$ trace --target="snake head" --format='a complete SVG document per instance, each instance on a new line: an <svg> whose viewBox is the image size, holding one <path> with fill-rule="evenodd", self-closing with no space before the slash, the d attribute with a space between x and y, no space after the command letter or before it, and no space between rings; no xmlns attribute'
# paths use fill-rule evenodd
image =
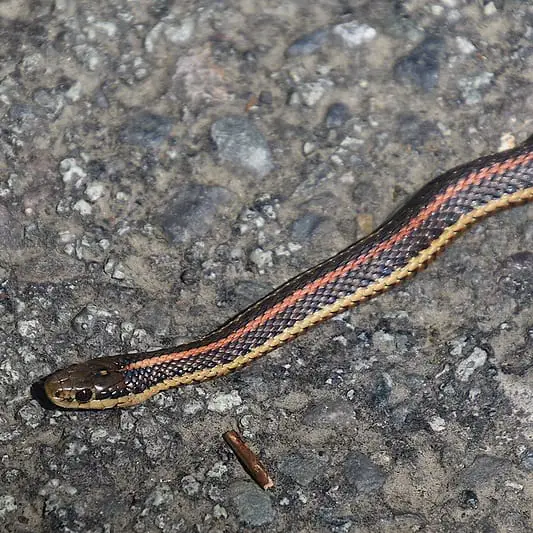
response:
<svg viewBox="0 0 533 533"><path fill-rule="evenodd" d="M118 359L113 357L101 357L67 367L54 373L47 377L44 383L44 389L50 401L59 407L73 409L103 409L128 404L128 393L122 369L122 365Z"/></svg>

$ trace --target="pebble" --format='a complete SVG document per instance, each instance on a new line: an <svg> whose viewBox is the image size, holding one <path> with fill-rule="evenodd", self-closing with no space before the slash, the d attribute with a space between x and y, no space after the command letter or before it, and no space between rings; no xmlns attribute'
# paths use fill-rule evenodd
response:
<svg viewBox="0 0 533 533"><path fill-rule="evenodd" d="M272 251L268 250L264 250L260 248L255 248L250 254L249 258L250 262L254 264L260 273L264 272L268 268L273 266L273 255Z"/></svg>
<svg viewBox="0 0 533 533"><path fill-rule="evenodd" d="M59 166L59 170L63 180L64 184L73 184L76 186L80 186L84 181L87 175L84 169L80 166L75 158L66 158L61 161Z"/></svg>
<svg viewBox="0 0 533 533"><path fill-rule="evenodd" d="M506 480L504 484L507 488L511 489L516 492L522 492L524 489L524 485L511 480Z"/></svg>
<svg viewBox="0 0 533 533"><path fill-rule="evenodd" d="M204 409L204 404L201 402L197 400L191 400L190 402L186 403L183 407L183 413L186 415L194 415L200 412Z"/></svg>
<svg viewBox="0 0 533 533"><path fill-rule="evenodd" d="M106 429L102 428L98 428L91 432L90 439L91 444L95 445L106 446L120 441L120 437L116 434L110 434Z"/></svg>
<svg viewBox="0 0 533 533"><path fill-rule="evenodd" d="M380 329L375 332L372 337L372 345L377 350L388 355L400 355L409 351L409 341L406 335L401 333L385 331Z"/></svg>
<svg viewBox="0 0 533 533"><path fill-rule="evenodd" d="M17 506L15 498L11 495L7 494L3 494L5 495L0 496L0 516L3 517L8 513L11 513L17 510L18 506Z"/></svg>
<svg viewBox="0 0 533 533"><path fill-rule="evenodd" d="M174 496L171 489L169 485L165 484L160 484L155 487L148 495L145 500L145 505L147 509L151 507L157 508L163 505L169 505L173 502Z"/></svg>
<svg viewBox="0 0 533 533"><path fill-rule="evenodd" d="M187 42L193 37L195 28L195 20L191 17L186 17L181 19L178 25L169 25L165 28L164 33L165 36L168 41L173 44L182 44Z"/></svg>
<svg viewBox="0 0 533 533"><path fill-rule="evenodd" d="M349 48L355 48L374 39L377 34L376 30L372 27L366 24L361 24L355 21L352 21L336 25L333 29L333 34L338 37L339 37L342 43Z"/></svg>
<svg viewBox="0 0 533 533"><path fill-rule="evenodd" d="M223 69L214 64L212 55L213 51L212 47L203 47L199 49L193 47L188 54L180 54L176 64L175 73L172 80L173 88L176 91L183 92L184 97L193 107L202 106L210 102L224 102L230 100L230 95L228 91ZM189 108L185 114L192 119Z"/></svg>
<svg viewBox="0 0 533 533"><path fill-rule="evenodd" d="M379 378L374 386L372 396L372 400L375 406L382 409L386 408L388 406L393 387L393 383L392 379L389 374L383 373Z"/></svg>
<svg viewBox="0 0 533 533"><path fill-rule="evenodd" d="M216 146L218 155L221 160L229 162L260 177L266 176L274 167L271 151L264 136L250 120L244 117L236 116L226 116L215 121L211 128L211 136Z"/></svg>
<svg viewBox="0 0 533 533"><path fill-rule="evenodd" d="M119 262L112 258L109 258L105 263L103 269L105 273L109 275L114 279L121 280L125 279L125 275L124 266Z"/></svg>
<svg viewBox="0 0 533 533"><path fill-rule="evenodd" d="M316 144L312 142L307 141L305 142L304 143L302 149L303 154L306 155L306 156L311 154L316 148Z"/></svg>
<svg viewBox="0 0 533 533"><path fill-rule="evenodd" d="M405 56L398 61L394 68L394 76L398 81L411 83L421 88L426 91L430 91L437 86L439 77L440 61L443 54L445 45L444 40L438 37L428 37Z"/></svg>
<svg viewBox="0 0 533 533"><path fill-rule="evenodd" d="M18 321L17 326L18 333L23 337L33 339L41 335L43 331L43 327L37 319L31 319L29 320L22 320Z"/></svg>
<svg viewBox="0 0 533 533"><path fill-rule="evenodd" d="M73 206L73 210L78 212L83 216L87 216L91 214L92 212L92 208L91 204L86 201L87 200L79 199Z"/></svg>
<svg viewBox="0 0 533 533"><path fill-rule="evenodd" d="M80 44L72 47L77 60L90 71L94 71L102 66L103 58L98 52L96 48L87 44Z"/></svg>
<svg viewBox="0 0 533 533"><path fill-rule="evenodd" d="M195 182L190 182L181 186L178 192L165 203L165 211L159 217L159 222L164 232L171 242L180 243L203 236L214 226L215 219L224 206L228 204L234 195L224 187L203 185Z"/></svg>
<svg viewBox="0 0 533 533"><path fill-rule="evenodd" d="M290 105L298 105L300 102L309 107L313 107L323 98L327 91L332 85L332 83L326 80L319 80L321 81L304 83L298 87L297 92L292 94L297 95L289 101Z"/></svg>
<svg viewBox="0 0 533 533"><path fill-rule="evenodd" d="M375 464L365 455L358 452L354 452L345 460L344 469L344 475L348 483L355 487L358 493L369 493L378 489L385 483L386 476L380 467Z"/></svg>
<svg viewBox="0 0 533 533"><path fill-rule="evenodd" d="M461 91L461 95L465 104L468 105L474 105L480 103L483 99L483 90L491 86L494 80L494 74L491 72L483 72L476 76L464 79L458 81L458 85Z"/></svg>
<svg viewBox="0 0 533 533"><path fill-rule="evenodd" d="M18 128L20 128L20 133L27 134L35 134L39 127L42 127L43 118L42 117L43 113L39 109L37 105L23 104L14 104L9 107L9 120L16 122Z"/></svg>
<svg viewBox="0 0 533 533"><path fill-rule="evenodd" d="M290 233L291 239L300 242L310 240L322 223L326 220L325 217L312 213L306 213L293 222L290 227Z"/></svg>
<svg viewBox="0 0 533 533"><path fill-rule="evenodd" d="M207 485L207 489L204 489L204 493L207 495L210 500L220 502L225 500L225 491L222 490L220 486L211 484L212 485Z"/></svg>
<svg viewBox="0 0 533 533"><path fill-rule="evenodd" d="M422 148L427 142L436 138L440 138L441 134L437 126L431 120L421 120L417 115L409 113L401 113L398 118L397 125L398 138L402 144L410 146L414 148Z"/></svg>
<svg viewBox="0 0 533 533"><path fill-rule="evenodd" d="M193 269L185 269L180 275L180 279L183 284L186 285L193 285L198 282L199 277L197 271Z"/></svg>
<svg viewBox="0 0 533 533"><path fill-rule="evenodd" d="M465 482L473 486L486 483L500 475L506 473L510 464L507 460L498 457L487 455L481 455L476 457L472 465L462 471L462 477Z"/></svg>
<svg viewBox="0 0 533 533"><path fill-rule="evenodd" d="M228 516L227 510L225 508L218 504L216 504L213 509L213 517L216 519L226 519Z"/></svg>
<svg viewBox="0 0 533 533"><path fill-rule="evenodd" d="M136 430L143 442L143 447L148 458L155 461L161 458L167 458L171 448L179 449L181 445L180 439L178 434L174 433L170 436L168 431L162 429L161 427L168 428L170 424L164 424L154 419L147 418L142 420L142 424L136 424Z"/></svg>
<svg viewBox="0 0 533 533"><path fill-rule="evenodd" d="M241 482L232 485L230 489L231 499L240 521L251 527L260 527L272 523L275 518L275 513L268 493L262 490L254 484L246 482Z"/></svg>
<svg viewBox="0 0 533 533"><path fill-rule="evenodd" d="M446 427L446 423L444 419L439 416L435 416L428 421L429 425L434 432L440 432L444 431Z"/></svg>
<svg viewBox="0 0 533 533"><path fill-rule="evenodd" d="M64 98L62 94L54 89L38 88L33 94L33 100L48 114L55 118L59 116L64 106Z"/></svg>
<svg viewBox="0 0 533 533"><path fill-rule="evenodd" d="M373 214L369 213L363 213L356 216L357 223L362 233L362 234L366 235L372 232L376 225L375 223Z"/></svg>
<svg viewBox="0 0 533 533"><path fill-rule="evenodd" d="M91 182L86 186L85 193L90 202L95 202L103 196L105 190L103 184L95 182Z"/></svg>
<svg viewBox="0 0 533 533"><path fill-rule="evenodd" d="M240 396L237 391L232 391L229 393L219 393L213 396L209 401L207 405L207 410L219 413L224 413L242 404L242 400Z"/></svg>
<svg viewBox="0 0 533 533"><path fill-rule="evenodd" d="M479 501L478 497L477 497L476 493L471 490L464 490L461 495L461 505L466 508L476 509L478 507Z"/></svg>
<svg viewBox="0 0 533 533"><path fill-rule="evenodd" d="M119 140L124 143L144 147L150 147L154 148L160 145L168 138L173 126L171 119L154 113L146 112L142 112L135 116L129 118L122 126L119 133Z"/></svg>
<svg viewBox="0 0 533 533"><path fill-rule="evenodd" d="M521 459L521 465L529 472L533 472L533 449L532 449L525 452Z"/></svg>
<svg viewBox="0 0 533 533"><path fill-rule="evenodd" d="M505 292L517 299L525 302L529 302L533 293L533 282L531 274L533 271L533 253L528 251L522 251L507 256L501 265L500 272L498 279L499 284ZM533 225L526 225L525 232L525 238L533 237Z"/></svg>
<svg viewBox="0 0 533 533"><path fill-rule="evenodd" d="M165 17L150 30L146 36L144 46L148 53L152 53L158 49L165 41L172 44L177 45L188 42L194 34L195 26L195 20L191 17L186 17L177 22L171 17Z"/></svg>
<svg viewBox="0 0 533 533"><path fill-rule="evenodd" d="M181 480L181 485L183 492L189 496L193 496L199 492L200 488L200 484L193 475L186 475Z"/></svg>
<svg viewBox="0 0 533 533"><path fill-rule="evenodd" d="M86 163L87 173L91 181L97 182L101 180L105 183L105 180L109 180L109 176L121 168L123 169L125 163L121 161L120 163L112 164L108 164L104 161L100 159L92 159Z"/></svg>
<svg viewBox="0 0 533 533"><path fill-rule="evenodd" d="M104 109L108 109L110 105L109 101L104 91L101 88L96 90L93 97L94 103L97 108Z"/></svg>
<svg viewBox="0 0 533 533"><path fill-rule="evenodd" d="M206 476L210 478L221 479L227 472L228 468L223 462L219 461L219 462L215 463L212 468L208 471L207 470Z"/></svg>
<svg viewBox="0 0 533 533"><path fill-rule="evenodd" d="M35 401L31 401L22 407L18 412L18 414L23 421L31 428L33 429L37 428L40 424L43 418L43 411L39 405Z"/></svg>
<svg viewBox="0 0 533 533"><path fill-rule="evenodd" d="M303 418L305 424L312 427L319 427L323 425L330 427L348 426L353 424L354 418L353 406L348 402L341 400L329 400L308 408Z"/></svg>
<svg viewBox="0 0 533 533"><path fill-rule="evenodd" d="M72 328L79 334L90 335L94 328L96 322L96 318L98 313L98 309L94 305L89 305L85 307L72 319L71 324Z"/></svg>
<svg viewBox="0 0 533 533"><path fill-rule="evenodd" d="M487 359L487 352L479 347L475 347L472 352L470 356L461 361L457 366L456 373L457 378L461 381L464 382L468 381L469 379L475 371L477 369L481 367L486 363Z"/></svg>
<svg viewBox="0 0 533 533"><path fill-rule="evenodd" d="M323 468L323 462L316 457L312 456L303 456L299 454L294 454L283 459L280 469L283 473L293 479L297 483L302 486L308 486L321 472Z"/></svg>
<svg viewBox="0 0 533 533"><path fill-rule="evenodd" d="M260 283L254 280L241 280L229 289L226 298L231 304L240 308L244 308L254 303L272 291L272 286L267 284Z"/></svg>
<svg viewBox="0 0 533 533"><path fill-rule="evenodd" d="M461 36L457 36L455 40L456 40L456 44L459 51L461 53L464 55L468 55L473 53L477 50L475 46L470 40L466 38Z"/></svg>
<svg viewBox="0 0 533 533"><path fill-rule="evenodd" d="M349 109L345 104L339 102L333 104L329 106L326 115L326 120L325 118L326 127L331 129L336 128L342 127L351 117L351 113Z"/></svg>
<svg viewBox="0 0 533 533"><path fill-rule="evenodd" d="M328 41L329 33L326 29L318 29L297 39L291 43L286 52L286 56L290 57L310 55L320 50L324 44Z"/></svg>
<svg viewBox="0 0 533 533"><path fill-rule="evenodd" d="M497 13L498 11L496 6L494 2L490 2L486 4L485 4L483 9L485 16L491 16Z"/></svg>
<svg viewBox="0 0 533 533"><path fill-rule="evenodd" d="M267 90L264 90L260 92L259 97L259 102L264 105L271 105L273 101L273 97L272 92Z"/></svg>

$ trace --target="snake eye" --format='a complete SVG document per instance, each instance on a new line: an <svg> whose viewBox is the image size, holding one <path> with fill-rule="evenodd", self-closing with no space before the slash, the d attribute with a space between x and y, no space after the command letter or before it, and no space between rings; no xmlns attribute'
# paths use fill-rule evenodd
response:
<svg viewBox="0 0 533 533"><path fill-rule="evenodd" d="M77 390L75 397L77 402L81 403L85 403L89 401L92 397L93 395L91 389L87 388L85 388L78 391Z"/></svg>

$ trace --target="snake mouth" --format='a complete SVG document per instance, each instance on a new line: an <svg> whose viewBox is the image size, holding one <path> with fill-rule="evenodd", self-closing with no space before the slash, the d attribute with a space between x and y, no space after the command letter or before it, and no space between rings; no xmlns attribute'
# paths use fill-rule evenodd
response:
<svg viewBox="0 0 533 533"><path fill-rule="evenodd" d="M88 387L82 388L77 388L73 386L67 386L65 381L58 381L56 374L53 374L44 381L44 391L46 398L55 406L64 409L73 410L98 410L119 407L124 404L127 397L121 395L115 398L97 398L94 390Z"/></svg>

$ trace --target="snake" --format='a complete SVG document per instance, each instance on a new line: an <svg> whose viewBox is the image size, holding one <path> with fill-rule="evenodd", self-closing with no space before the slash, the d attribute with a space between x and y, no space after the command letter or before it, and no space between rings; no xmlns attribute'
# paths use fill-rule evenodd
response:
<svg viewBox="0 0 533 533"><path fill-rule="evenodd" d="M88 409L102 409L131 406L143 402L157 393L175 387L201 382L228 374L294 339L310 328L346 310L375 297L411 277L430 263L442 249L473 224L494 213L533 200L533 135L514 148L479 158L450 170L428 182L404 205L374 231L332 257L294 277L217 329L197 341L159 350L99 357L63 368L44 379L44 392L52 403L63 408Z"/></svg>

